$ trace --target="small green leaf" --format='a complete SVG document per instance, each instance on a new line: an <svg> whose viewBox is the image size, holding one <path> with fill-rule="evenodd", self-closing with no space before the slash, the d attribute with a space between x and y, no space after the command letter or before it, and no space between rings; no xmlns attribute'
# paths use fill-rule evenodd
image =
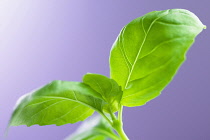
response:
<svg viewBox="0 0 210 140"><path fill-rule="evenodd" d="M122 87L123 91L122 104L130 107L143 105L147 102L158 96L161 92L172 79L176 73L178 69L184 61L186 56L185 56L187 51L193 43L195 38L205 27L201 22L196 15L186 10L180 9L173 9L171 10L157 11L151 12L145 15L134 20L124 27L117 38L112 48L110 56L110 65L111 77Z"/></svg>
<svg viewBox="0 0 210 140"><path fill-rule="evenodd" d="M112 138L114 140L120 140L115 134L113 131L112 127L100 116L94 116L83 122L83 123L78 129L78 130L67 138L64 140L107 140L108 138Z"/></svg>
<svg viewBox="0 0 210 140"><path fill-rule="evenodd" d="M106 112L114 112L118 111L118 109L122 96L122 92L121 88L117 83L117 82L112 79L109 78L105 76L97 74L89 74L91 73L87 74L83 77L83 82L88 85L93 89L99 93L100 93L102 97L108 104L105 105L104 108Z"/></svg>
<svg viewBox="0 0 210 140"><path fill-rule="evenodd" d="M10 126L26 125L29 126L37 124L40 125L49 125L53 124L58 125L63 125L69 123L74 123L85 120L85 119L93 114L94 110L101 112L103 107L105 103L101 98L102 98L100 94L93 90L87 85L83 83L78 82L58 81L53 81L45 86L22 97L18 102L12 115L10 122Z"/></svg>

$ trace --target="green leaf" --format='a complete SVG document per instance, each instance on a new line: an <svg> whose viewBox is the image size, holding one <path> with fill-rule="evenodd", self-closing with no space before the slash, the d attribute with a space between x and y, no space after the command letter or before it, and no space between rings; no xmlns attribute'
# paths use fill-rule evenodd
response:
<svg viewBox="0 0 210 140"><path fill-rule="evenodd" d="M120 140L115 134L113 131L112 127L100 116L94 116L83 122L83 123L78 129L78 130L67 138L64 140L107 140L108 138L112 138L114 140Z"/></svg>
<svg viewBox="0 0 210 140"><path fill-rule="evenodd" d="M144 105L145 103L158 96L161 92L172 79L176 73L178 69L185 59L186 52L193 43L195 38L205 27L197 17L192 13L186 10L180 9L171 9L173 10L155 11L147 14L134 20L125 26L120 33L113 45L110 56L110 64L111 78L117 81L120 86L122 86L123 91L122 104L129 107L136 106Z"/></svg>
<svg viewBox="0 0 210 140"><path fill-rule="evenodd" d="M122 92L121 88L117 83L117 82L112 79L109 78L105 76L97 74L93 74L87 73L83 78L83 82L88 85L93 89L99 93L100 93L102 97L108 104L105 105L104 108L106 112L114 112L118 111L118 109L122 96Z"/></svg>
<svg viewBox="0 0 210 140"><path fill-rule="evenodd" d="M26 125L29 126L37 124L40 125L49 125L53 124L58 125L63 125L69 123L74 123L85 120L85 119L93 114L94 110L101 112L105 101L101 100L102 96L92 89L87 85L83 83L78 82L58 81L53 81L45 86L22 97L18 102L12 115L10 122L10 126Z"/></svg>

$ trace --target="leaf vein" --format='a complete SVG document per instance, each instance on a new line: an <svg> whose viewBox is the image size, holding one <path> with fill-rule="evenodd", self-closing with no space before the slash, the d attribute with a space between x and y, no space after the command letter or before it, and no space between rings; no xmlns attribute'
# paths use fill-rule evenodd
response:
<svg viewBox="0 0 210 140"><path fill-rule="evenodd" d="M156 21L157 20L167 15L169 13L166 14L161 16L156 18L157 19L154 19L152 23L150 25L143 40L141 44L138 52L133 64L131 68L131 72L130 70L128 77L126 81L125 87L123 88L124 90L127 86L130 80L131 75L133 71L135 65L141 52L143 46L147 38L149 32Z"/></svg>
<svg viewBox="0 0 210 140"><path fill-rule="evenodd" d="M64 101L66 100L62 100L60 101L59 101L48 106L43 109L42 109L33 115L32 114L31 118L28 119L30 119L37 115L43 111L55 105Z"/></svg>
<svg viewBox="0 0 210 140"><path fill-rule="evenodd" d="M41 104L54 100L57 100L55 99L50 99L50 100L38 102L39 103L29 104L28 105L24 107L24 109L31 106Z"/></svg>
<svg viewBox="0 0 210 140"><path fill-rule="evenodd" d="M72 109L63 115L57 118L56 118L50 122L53 122L64 117L70 113L75 109L79 107L80 106L82 105L80 104L78 105L73 108L70 108Z"/></svg>

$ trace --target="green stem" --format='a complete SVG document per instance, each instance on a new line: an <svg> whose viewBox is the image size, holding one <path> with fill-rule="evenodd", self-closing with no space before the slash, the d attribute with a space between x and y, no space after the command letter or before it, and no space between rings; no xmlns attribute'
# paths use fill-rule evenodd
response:
<svg viewBox="0 0 210 140"><path fill-rule="evenodd" d="M101 116L105 118L110 125L112 126L112 123L107 117L104 113L100 112L98 112Z"/></svg>
<svg viewBox="0 0 210 140"><path fill-rule="evenodd" d="M122 122L122 118L123 110L123 106L121 104L119 108L121 108L119 110L118 119L121 123Z"/></svg>
<svg viewBox="0 0 210 140"><path fill-rule="evenodd" d="M113 122L116 120L116 116L115 115L110 108L109 106L109 113L111 117Z"/></svg>
<svg viewBox="0 0 210 140"><path fill-rule="evenodd" d="M129 139L125 133L123 129L123 119L122 121L123 106L121 105L118 107L120 108L118 114L118 120L116 117L112 112L113 111L109 110L110 116L111 114L112 121L102 112L99 111L98 113L104 117L111 126L115 129L118 134L120 138L120 140L129 140Z"/></svg>
<svg viewBox="0 0 210 140"><path fill-rule="evenodd" d="M125 133L123 129L123 128L122 124L120 127L116 128L115 129L119 135L122 140L129 140L129 139Z"/></svg>
<svg viewBox="0 0 210 140"><path fill-rule="evenodd" d="M122 117L123 107L121 104L118 116L118 120L115 122L114 126L113 126L121 138L123 140L129 140L129 139L125 133L123 129L123 122Z"/></svg>

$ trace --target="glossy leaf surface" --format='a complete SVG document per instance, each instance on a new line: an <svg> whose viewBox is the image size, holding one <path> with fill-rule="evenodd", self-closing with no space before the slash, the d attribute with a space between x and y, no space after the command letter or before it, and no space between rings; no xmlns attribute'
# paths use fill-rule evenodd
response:
<svg viewBox="0 0 210 140"><path fill-rule="evenodd" d="M158 96L161 92L172 79L176 73L178 69L185 59L186 52L193 43L195 38L205 27L196 16L192 13L186 10L180 9L174 9L170 10L158 11L151 12L145 15L134 20L124 27L117 38L112 48L110 56L110 64L111 78L117 81L119 85L123 87L123 92L122 104L129 107L136 106L144 105L145 103Z"/></svg>
<svg viewBox="0 0 210 140"><path fill-rule="evenodd" d="M100 116L93 116L83 122L82 124L75 133L74 133L64 140L107 140L108 138L112 138L114 140L120 140L114 133L111 126Z"/></svg>
<svg viewBox="0 0 210 140"><path fill-rule="evenodd" d="M91 73L87 74L83 77L83 82L88 85L93 89L99 93L100 93L102 97L108 104L105 105L104 108L106 112L116 112L118 109L122 96L122 91L120 86L114 80L102 75L96 74L89 74Z"/></svg>
<svg viewBox="0 0 210 140"><path fill-rule="evenodd" d="M19 100L11 118L10 123L11 126L25 125L29 126L37 124L40 125L48 125L52 124L59 125L63 125L69 123L74 123L85 120L85 119L93 114L94 110L98 111L98 112L102 111L103 105L105 104L103 100L101 100L101 96L97 92L93 90L88 86L83 83L76 82L60 81L53 81L45 86L24 96Z"/></svg>

